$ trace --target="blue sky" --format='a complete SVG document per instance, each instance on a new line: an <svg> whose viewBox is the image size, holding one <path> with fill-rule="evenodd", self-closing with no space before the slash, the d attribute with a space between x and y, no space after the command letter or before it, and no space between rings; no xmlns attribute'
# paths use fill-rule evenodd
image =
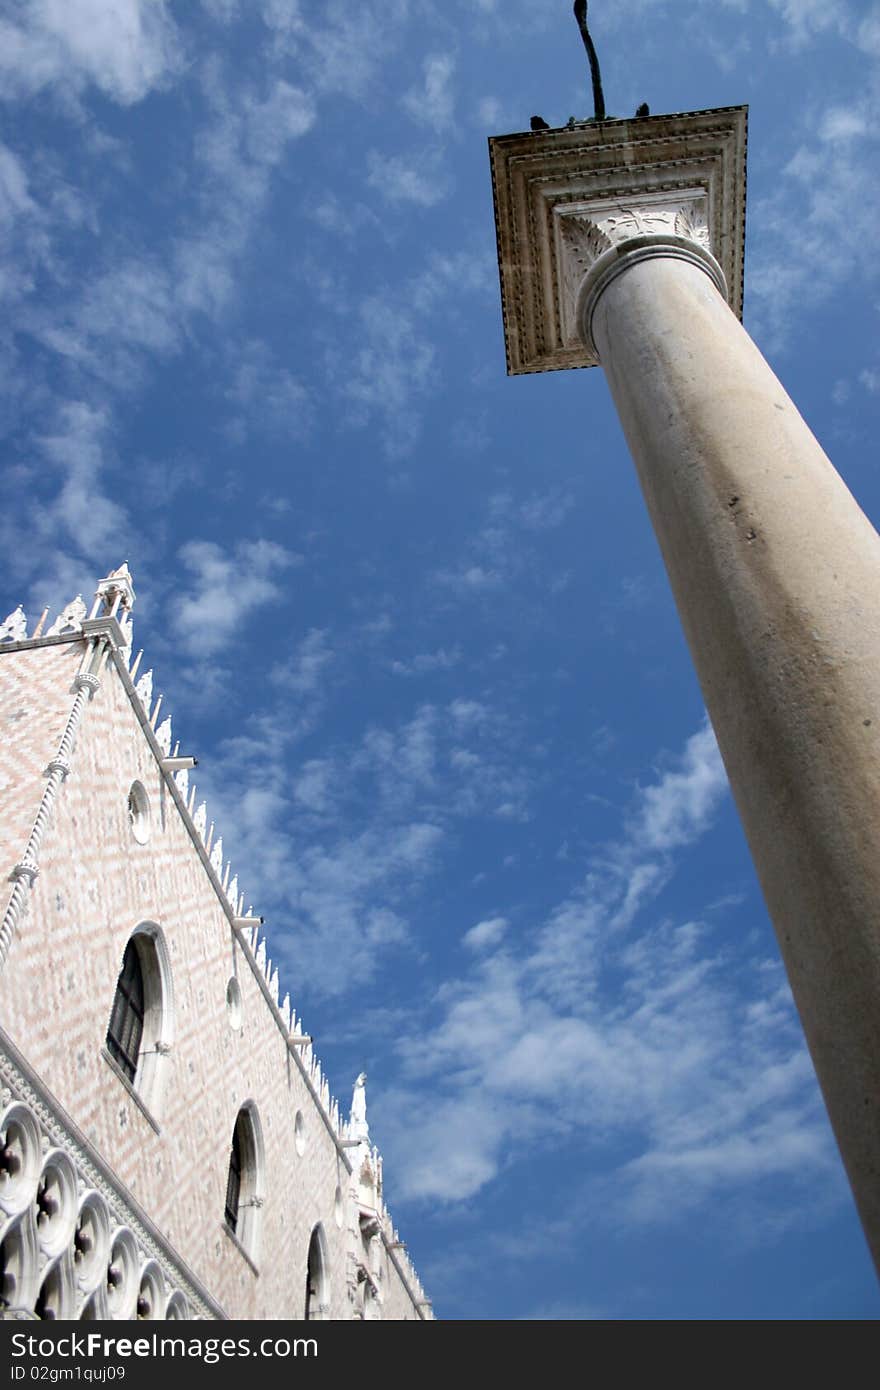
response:
<svg viewBox="0 0 880 1390"><path fill-rule="evenodd" d="M486 137L591 114L587 67L567 0L324 0L8 0L0 5L0 374L3 475L1 609L60 607L126 558L136 581L135 630L184 750L200 757L198 780L248 898L267 919L271 954L342 1100L365 1068L372 1134L385 1154L388 1201L441 1318L876 1318L880 1298L623 439L600 371L506 379ZM880 129L880 5L863 0L596 0L590 8L610 115L750 103L745 321L869 516L880 516L877 133Z"/></svg>

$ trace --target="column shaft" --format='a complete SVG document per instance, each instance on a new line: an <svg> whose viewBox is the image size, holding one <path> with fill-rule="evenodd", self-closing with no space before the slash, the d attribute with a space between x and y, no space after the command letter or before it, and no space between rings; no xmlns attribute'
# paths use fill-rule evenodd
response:
<svg viewBox="0 0 880 1390"><path fill-rule="evenodd" d="M820 1083L875 1261L880 1269L880 541L771 370L705 273L685 261L663 258L635 263L602 290L592 320L593 337L636 465L709 711L775 929Z"/></svg>

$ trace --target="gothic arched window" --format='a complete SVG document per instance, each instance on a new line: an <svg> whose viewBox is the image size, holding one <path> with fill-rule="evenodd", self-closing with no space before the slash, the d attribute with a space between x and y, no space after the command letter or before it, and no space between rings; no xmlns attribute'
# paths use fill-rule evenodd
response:
<svg viewBox="0 0 880 1390"><path fill-rule="evenodd" d="M145 1007L144 980L137 948L132 938L127 944L118 981L106 1039L108 1051L131 1082L135 1081L140 1055Z"/></svg>
<svg viewBox="0 0 880 1390"><path fill-rule="evenodd" d="M161 930L154 924L139 925L127 942L116 986L106 1037L106 1052L152 1113L158 1113L173 1029L172 988L169 956Z"/></svg>
<svg viewBox="0 0 880 1390"><path fill-rule="evenodd" d="M258 1114L252 1102L240 1108L233 1131L228 1167L224 1219L227 1227L251 1259L256 1259L258 1249L259 1217L263 1202L263 1143Z"/></svg>
<svg viewBox="0 0 880 1390"><path fill-rule="evenodd" d="M325 1320L329 1318L329 1263L325 1235L322 1227L319 1223L312 1231L308 1252L305 1309L304 1315L306 1320Z"/></svg>
<svg viewBox="0 0 880 1390"><path fill-rule="evenodd" d="M227 1181L227 1189L225 1207L225 1217L226 1223L232 1232L236 1232L238 1224L241 1183L241 1157L240 1116L236 1123L233 1135Z"/></svg>

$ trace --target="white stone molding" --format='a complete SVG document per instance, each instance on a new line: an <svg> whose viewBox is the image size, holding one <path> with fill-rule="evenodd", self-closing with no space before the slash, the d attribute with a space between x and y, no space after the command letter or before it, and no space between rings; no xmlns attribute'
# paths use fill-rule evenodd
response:
<svg viewBox="0 0 880 1390"><path fill-rule="evenodd" d="M746 107L739 107L639 119L583 123L559 130L494 137L490 143L505 341L509 374L597 365L595 347L581 339L577 310L582 281L603 255L617 263L617 274L634 262L620 260L621 248L641 251L641 257L685 254L710 273L733 310L741 316L745 207Z"/></svg>
<svg viewBox="0 0 880 1390"><path fill-rule="evenodd" d="M10 1139L21 1159L13 1184L5 1183L0 1198L0 1242L17 1288L12 1295L16 1307L34 1311L41 1299L56 1317L75 1318L85 1315L134 1318L143 1269L152 1270L169 1302L177 1293L193 1316L216 1320L226 1314L160 1234L136 1202L34 1074L8 1038L0 1030L0 1134ZM108 1281L108 1266L118 1263L120 1283Z"/></svg>

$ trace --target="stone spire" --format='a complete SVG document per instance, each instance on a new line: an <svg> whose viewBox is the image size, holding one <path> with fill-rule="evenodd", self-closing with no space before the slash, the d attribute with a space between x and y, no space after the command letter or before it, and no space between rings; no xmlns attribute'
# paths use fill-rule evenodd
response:
<svg viewBox="0 0 880 1390"><path fill-rule="evenodd" d="M129 614L135 602L135 595L132 578L126 561L98 583L92 610L90 617L95 618L103 613L115 617L120 607Z"/></svg>

